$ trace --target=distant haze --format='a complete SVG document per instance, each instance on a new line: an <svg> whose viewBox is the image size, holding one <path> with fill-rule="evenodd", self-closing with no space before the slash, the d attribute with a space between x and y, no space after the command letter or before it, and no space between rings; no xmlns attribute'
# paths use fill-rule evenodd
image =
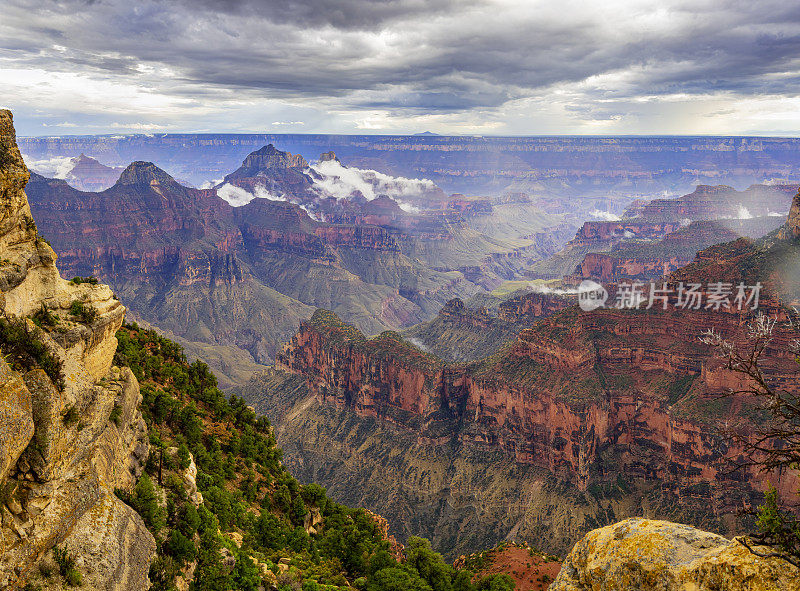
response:
<svg viewBox="0 0 800 591"><path fill-rule="evenodd" d="M787 1L651 0L594 2L511 0L225 0L173 1L3 0L0 23L0 105L14 110L19 135L186 132L237 132L509 134L645 134L794 135L800 127L798 59L800 52L800 5Z"/></svg>

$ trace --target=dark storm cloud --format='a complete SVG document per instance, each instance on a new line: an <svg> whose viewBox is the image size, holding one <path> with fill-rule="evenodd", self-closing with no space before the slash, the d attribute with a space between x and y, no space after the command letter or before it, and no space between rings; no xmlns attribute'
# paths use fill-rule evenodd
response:
<svg viewBox="0 0 800 591"><path fill-rule="evenodd" d="M573 115L607 119L619 116L614 107L581 106L586 100L622 100L657 95L731 93L744 96L800 94L800 7L784 2L655 2L633 9L637 3L495 3L488 0L405 0L383 1L347 0L198 0L129 2L123 0L18 2L10 1L0 24L0 57L13 66L59 72L82 72L94 76L119 76L171 97L215 97L220 101L264 98L325 105L339 109L383 109L393 112L459 112L500 107L515 99L543 97L562 88L575 95L576 104L566 106Z"/></svg>
<svg viewBox="0 0 800 591"><path fill-rule="evenodd" d="M278 23L291 23L304 28L311 27L329 26L339 29L371 29L382 26L397 20L419 17L427 17L462 10L469 5L474 3L473 0L266 0L184 0L183 4L190 9L199 7L210 12L260 18Z"/></svg>

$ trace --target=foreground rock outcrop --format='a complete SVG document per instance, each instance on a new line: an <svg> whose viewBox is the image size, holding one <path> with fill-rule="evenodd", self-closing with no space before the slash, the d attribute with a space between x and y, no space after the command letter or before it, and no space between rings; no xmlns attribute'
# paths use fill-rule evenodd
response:
<svg viewBox="0 0 800 591"><path fill-rule="evenodd" d="M567 557L550 591L700 591L768 591L777 590L790 591L800 589L800 569L779 558L761 558L751 553L739 542L683 525L668 522L633 518L588 533L573 549Z"/></svg>
<svg viewBox="0 0 800 591"><path fill-rule="evenodd" d="M0 110L0 335L0 348L5 356L0 362L0 488L2 492L2 524L0 528L0 588L9 589L21 588L54 546L63 545L73 555L84 578L95 589L143 589L149 587L148 568L156 544L138 514L113 495L115 487L129 487L140 474L149 449L146 426L138 408L141 398L138 382L129 369L111 368L117 344L115 334L123 322L125 309L106 285L62 279L55 264L56 254L39 235L23 189L30 176L16 146L11 114Z"/></svg>

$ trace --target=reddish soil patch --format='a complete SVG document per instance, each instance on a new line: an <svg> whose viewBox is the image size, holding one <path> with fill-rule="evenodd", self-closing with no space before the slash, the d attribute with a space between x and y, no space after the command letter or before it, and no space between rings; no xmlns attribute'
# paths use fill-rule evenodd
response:
<svg viewBox="0 0 800 591"><path fill-rule="evenodd" d="M546 558L523 547L509 546L505 548L492 551L488 559L488 564L477 573L482 576L503 573L508 574L516 581L516 591L545 591L553 581L560 570L561 564Z"/></svg>

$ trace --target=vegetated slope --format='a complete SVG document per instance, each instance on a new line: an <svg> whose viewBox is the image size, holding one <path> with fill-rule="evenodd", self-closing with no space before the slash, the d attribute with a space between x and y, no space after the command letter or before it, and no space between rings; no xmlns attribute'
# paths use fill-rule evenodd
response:
<svg viewBox="0 0 800 591"><path fill-rule="evenodd" d="M276 369L295 375L281 379L279 370L240 389L243 395L276 417L278 437L295 472L326 484L335 498L362 503L383 513L398 531L409 527L431 536L438 547L454 553L514 538L545 540L550 548L565 549L588 529L634 514L664 517L731 534L747 526L736 513L737 506L758 502L765 477L752 472L731 476L725 465L742 452L719 432L724 424L759 420L760 411L745 400L720 400L719 395L737 382L698 338L712 327L728 338L740 339L751 313L732 310L598 310L587 314L574 306L537 321L494 354L470 364L446 364L396 339L369 339L322 311L305 323L277 359ZM675 281L764 283L760 310L786 320L787 312L776 296L791 304L800 275L787 266L800 260L796 239L800 202L796 199L786 227L756 243L743 239L701 252L694 263L670 278ZM795 362L787 352L796 333L781 323L764 359L766 375L788 388L800 388ZM788 491L797 484L791 474L780 474L774 485ZM482 314L463 314L471 322Z"/></svg>
<svg viewBox="0 0 800 591"><path fill-rule="evenodd" d="M506 542L492 549L460 557L456 562L456 566L464 566L479 573L508 573L514 580L517 591L545 591L554 580L560 569L560 561L555 557L536 550L525 543L510 543Z"/></svg>
<svg viewBox="0 0 800 591"><path fill-rule="evenodd" d="M154 590L171 589L178 583L190 584L192 589L256 589L264 585L280 588L329 589L365 588L370 589L450 589L455 581L458 589L469 589L472 572L454 570L422 540L412 540L405 549L388 536L382 519L362 509L349 509L330 500L322 487L313 484L301 485L283 466L269 420L255 414L240 397L226 398L217 388L214 376L202 361L188 362L180 347L151 330L144 330L135 325L126 325L116 334L119 342L115 363L130 367L141 383L143 414L148 427L151 449L145 474L132 489L117 493L141 514L159 544L150 572ZM496 576L480 583L487 589Z"/></svg>

